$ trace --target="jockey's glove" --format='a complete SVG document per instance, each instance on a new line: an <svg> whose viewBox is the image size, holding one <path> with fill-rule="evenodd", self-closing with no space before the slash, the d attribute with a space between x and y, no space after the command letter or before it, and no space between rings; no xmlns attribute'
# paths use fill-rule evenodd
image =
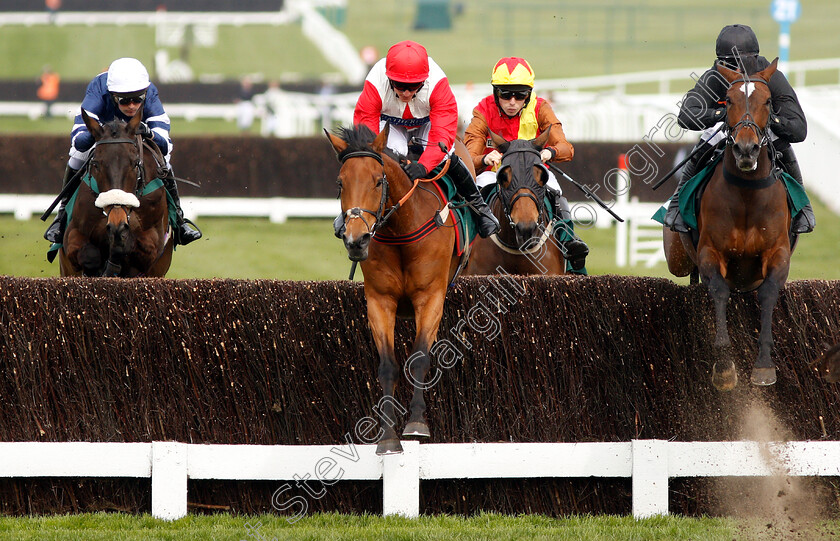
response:
<svg viewBox="0 0 840 541"><path fill-rule="evenodd" d="M409 178L409 180L414 180L418 178L422 178L426 176L428 172L425 166L420 163L415 161L416 162L409 162L401 164L402 169L403 169Z"/></svg>
<svg viewBox="0 0 840 541"><path fill-rule="evenodd" d="M141 135L144 139L153 139L153 132L145 122L141 122L137 129L137 133Z"/></svg>

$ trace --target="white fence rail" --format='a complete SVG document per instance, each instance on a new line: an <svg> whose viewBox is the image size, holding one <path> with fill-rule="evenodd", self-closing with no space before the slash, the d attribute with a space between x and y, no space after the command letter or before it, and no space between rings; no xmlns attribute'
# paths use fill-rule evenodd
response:
<svg viewBox="0 0 840 541"><path fill-rule="evenodd" d="M216 197L211 198L195 197L181 197L181 203L186 217L192 219L200 217L256 217L267 218L274 223L283 223L289 218L335 218L340 212L340 202L336 199L300 198L250 198ZM28 220L43 213L55 199L56 195L34 195L0 194L0 214L13 214L17 219Z"/></svg>
<svg viewBox="0 0 840 541"><path fill-rule="evenodd" d="M152 515L170 521L187 515L187 484L189 479L296 481L310 478L321 481L325 490L338 481L383 480L383 515L420 516L420 481L433 479L540 478L595 477L632 479L632 508L634 517L640 518L668 513L668 479L680 477L755 476L840 476L840 442L676 442L661 440L635 440L616 443L506 443L422 444L415 441L403 442L404 453L382 457L375 455L375 445L316 446L205 445L170 442L135 443L39 442L0 443L0 477L110 477L151 478ZM304 504L297 507L298 513L306 513Z"/></svg>
<svg viewBox="0 0 840 541"><path fill-rule="evenodd" d="M273 223L283 223L289 218L335 218L340 212L340 202L336 199L304 198L282 198L188 197L181 198L182 207L187 218L195 220L201 217L243 217L266 218ZM616 227L616 264L621 267L628 265L644 264L651 267L659 261L664 261L661 239L661 225L649 219L660 205L653 203L641 203L633 199L628 203L618 203L612 209L625 219L625 223L618 223ZM0 194L0 214L13 214L18 220L28 220L41 215L55 199L55 195ZM584 216L587 220L591 219L595 227L605 228L616 222L608 213L592 202L570 202L573 209L585 205L587 212L575 213L575 217ZM585 230L581 227L578 232L585 239Z"/></svg>

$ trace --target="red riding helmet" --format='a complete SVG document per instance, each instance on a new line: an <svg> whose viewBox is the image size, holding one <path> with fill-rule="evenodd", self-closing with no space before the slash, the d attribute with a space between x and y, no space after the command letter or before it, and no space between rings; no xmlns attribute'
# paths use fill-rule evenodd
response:
<svg viewBox="0 0 840 541"><path fill-rule="evenodd" d="M429 69L428 54L425 48L421 45L415 42L406 40L393 45L389 50L386 57L386 76L390 79L394 81L406 83L420 83L425 81L429 75Z"/></svg>

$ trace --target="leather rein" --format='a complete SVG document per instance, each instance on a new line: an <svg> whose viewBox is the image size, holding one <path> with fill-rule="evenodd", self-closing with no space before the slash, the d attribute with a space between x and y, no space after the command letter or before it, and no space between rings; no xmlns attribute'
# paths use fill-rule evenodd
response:
<svg viewBox="0 0 840 541"><path fill-rule="evenodd" d="M371 158L377 161L382 167L382 174L378 181L381 186L381 195L378 208L374 210L358 207L348 208L348 218L357 218L362 219L372 237L375 237L378 230L384 226L392 215L409 199L421 182L425 183L436 181L448 171L450 160L446 160L440 172L431 178L418 178L413 181L413 185L401 199L386 210L387 201L389 193L389 184L385 170L384 162L380 154L371 150L361 150L350 152L342 157L341 161L342 165L350 158ZM409 244L418 240L416 232L398 237L389 237L388 244ZM363 218L363 213L367 213L374 217L373 225ZM428 222L417 230L426 230L430 227ZM437 212L431 220L437 223L436 217L441 213Z"/></svg>

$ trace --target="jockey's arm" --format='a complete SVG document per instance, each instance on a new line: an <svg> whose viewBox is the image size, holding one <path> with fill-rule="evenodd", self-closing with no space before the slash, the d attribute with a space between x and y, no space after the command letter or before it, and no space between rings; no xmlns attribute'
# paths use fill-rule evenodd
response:
<svg viewBox="0 0 840 541"><path fill-rule="evenodd" d="M81 104L79 112L74 119L74 123L71 133L71 155L79 159L92 147L95 141L92 135L88 130L81 116L81 109L84 109L91 118L100 120L100 116L106 111L108 96L103 96L101 91L99 77L97 77L90 82L87 86L85 96Z"/></svg>
<svg viewBox="0 0 840 541"><path fill-rule="evenodd" d="M430 129L428 137L428 144L418 161L426 167L427 171L432 171L443 159L445 155L437 143L442 142L448 150L452 148L456 137L458 120L457 103L450 87L447 79L443 78L437 83L430 96Z"/></svg>
<svg viewBox="0 0 840 541"><path fill-rule="evenodd" d="M705 72L696 83L695 87L688 91L681 102L678 120L680 127L690 130L700 131L713 126L718 122L725 120L725 107L717 100L722 100L726 93L726 88L721 81L721 76L714 68Z"/></svg>
<svg viewBox="0 0 840 541"><path fill-rule="evenodd" d="M486 155L488 150L486 142L490 131L489 127L483 114L476 107L473 111L473 117L466 129L463 141L472 159L475 170L478 173L482 172L489 167L484 161Z"/></svg>
<svg viewBox="0 0 840 541"><path fill-rule="evenodd" d="M144 103L143 114L143 119L152 131L154 141L168 161L168 157L171 153L173 144L170 135L171 122L169 117L165 111L159 97L158 91L154 85L150 85L147 91L146 99Z"/></svg>
<svg viewBox="0 0 840 541"><path fill-rule="evenodd" d="M777 72L770 78L769 85L771 91L773 111L769 124L773 133L789 143L795 143L803 141L807 135L807 120L796 95L783 73Z"/></svg>
<svg viewBox="0 0 840 541"><path fill-rule="evenodd" d="M562 162L571 161L574 155L574 148L566 139L561 123L557 117L548 101L543 101L538 110L538 123L541 133L551 129L548 141L544 149L550 151L552 155L545 161Z"/></svg>
<svg viewBox="0 0 840 541"><path fill-rule="evenodd" d="M371 82L366 80L361 94L355 105L353 123L356 125L366 125L372 130L374 134L378 134L380 130L380 119L382 108L382 100L377 89Z"/></svg>

